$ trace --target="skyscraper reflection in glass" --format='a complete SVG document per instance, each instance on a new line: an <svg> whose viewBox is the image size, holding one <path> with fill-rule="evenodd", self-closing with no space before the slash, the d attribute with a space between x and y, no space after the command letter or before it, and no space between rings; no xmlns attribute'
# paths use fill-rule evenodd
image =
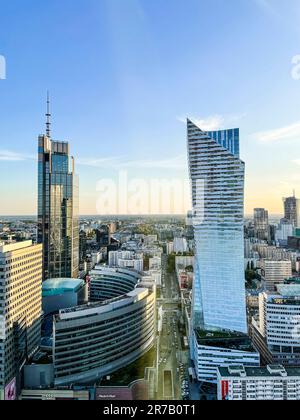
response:
<svg viewBox="0 0 300 420"><path fill-rule="evenodd" d="M55 141L51 140L49 136L44 135L39 137L38 144L38 242L44 244L43 259L43 279L65 277L75 278L78 276L79 254L79 221L78 178L74 172L74 159L70 155L69 144L65 142Z"/></svg>

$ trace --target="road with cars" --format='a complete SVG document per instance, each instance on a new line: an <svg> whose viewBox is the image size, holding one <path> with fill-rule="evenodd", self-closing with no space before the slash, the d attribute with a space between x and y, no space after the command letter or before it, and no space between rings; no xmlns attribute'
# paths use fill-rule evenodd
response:
<svg viewBox="0 0 300 420"><path fill-rule="evenodd" d="M163 321L162 330L159 335L158 342L159 351L158 352L158 372L157 395L158 399L163 400L171 397L164 395L164 379L166 376L165 372L169 371L172 372L172 400L190 399L189 381L188 374L188 352L183 347L183 340L180 331L180 320L181 312L178 303L180 300L180 292L175 273L167 273L167 257L164 255L162 259L162 290L160 304L163 308Z"/></svg>

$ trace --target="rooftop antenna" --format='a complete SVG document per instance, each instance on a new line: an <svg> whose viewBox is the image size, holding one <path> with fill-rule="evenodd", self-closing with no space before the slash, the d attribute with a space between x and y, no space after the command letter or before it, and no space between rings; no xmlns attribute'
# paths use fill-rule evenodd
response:
<svg viewBox="0 0 300 420"><path fill-rule="evenodd" d="M47 108L46 119L47 117L46 124L46 134L49 139L51 136L51 120L50 103L50 95L48 90L47 93Z"/></svg>

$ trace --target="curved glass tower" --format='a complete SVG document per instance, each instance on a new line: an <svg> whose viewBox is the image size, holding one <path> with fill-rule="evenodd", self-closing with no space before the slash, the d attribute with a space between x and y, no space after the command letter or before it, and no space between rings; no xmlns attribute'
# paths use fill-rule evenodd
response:
<svg viewBox="0 0 300 420"><path fill-rule="evenodd" d="M239 156L239 129L209 132L204 132L192 122L187 120L188 138L189 165L192 188L196 257L195 277L193 295L193 305L192 324L194 330L216 331L221 330L233 331L239 333L247 333L244 269L244 232L243 228L244 206L244 183L245 165Z"/></svg>

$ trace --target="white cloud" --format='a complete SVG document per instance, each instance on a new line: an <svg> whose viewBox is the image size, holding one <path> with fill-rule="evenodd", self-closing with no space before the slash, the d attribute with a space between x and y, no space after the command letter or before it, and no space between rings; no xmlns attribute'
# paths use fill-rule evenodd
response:
<svg viewBox="0 0 300 420"><path fill-rule="evenodd" d="M75 161L80 165L100 168L119 169L133 168L142 169L184 169L186 166L186 155L181 155L179 156L171 157L167 159L157 160L153 159L145 160L130 160L123 157L115 157L99 159L95 158L91 158L79 159Z"/></svg>
<svg viewBox="0 0 300 420"><path fill-rule="evenodd" d="M211 131L218 130L223 128L225 124L225 118L221 115L215 114L217 115L212 115L206 118L190 117L189 117L201 130L206 131ZM183 117L177 117L178 121L185 123L187 119Z"/></svg>
<svg viewBox="0 0 300 420"><path fill-rule="evenodd" d="M267 143L277 142L286 140L295 139L300 137L300 122L298 122L293 124L279 128L255 133L251 136L259 141Z"/></svg>
<svg viewBox="0 0 300 420"><path fill-rule="evenodd" d="M93 158L83 158L75 159L75 163L79 164L78 165L94 167L101 168L113 168L119 165L121 157L117 157L99 158L95 157Z"/></svg>
<svg viewBox="0 0 300 420"><path fill-rule="evenodd" d="M127 157L123 156L115 156L103 158L92 157L84 158L75 158L75 164L102 169L127 169L131 168L144 169L176 169L178 170L185 169L187 165L185 154L164 159L157 160L153 159L147 159L149 160L139 159L131 160ZM29 160L36 160L37 156L33 155L17 153L13 151L4 150L0 150L0 161L13 162L19 162Z"/></svg>
<svg viewBox="0 0 300 420"><path fill-rule="evenodd" d="M193 119L194 123L200 128L204 131L213 131L223 129L225 124L225 120L223 116L219 115L215 115L209 117L205 119Z"/></svg>
<svg viewBox="0 0 300 420"><path fill-rule="evenodd" d="M245 112L240 114L235 114L223 115L217 114L206 117L207 118L201 117L189 117L189 119L195 123L201 130L206 131L212 131L221 130L227 128L231 128L235 125L242 119L246 116ZM187 118L182 117L178 117L177 120L181 122L186 123Z"/></svg>
<svg viewBox="0 0 300 420"><path fill-rule="evenodd" d="M125 167L143 168L152 169L184 169L187 164L186 161L186 157L185 155L181 155L176 157L172 157L168 159L162 160L138 160L126 162L123 163L124 168Z"/></svg>
<svg viewBox="0 0 300 420"><path fill-rule="evenodd" d="M12 151L4 150L0 150L0 161L15 162L23 161L28 160L34 160L36 156L24 154L18 153Z"/></svg>

